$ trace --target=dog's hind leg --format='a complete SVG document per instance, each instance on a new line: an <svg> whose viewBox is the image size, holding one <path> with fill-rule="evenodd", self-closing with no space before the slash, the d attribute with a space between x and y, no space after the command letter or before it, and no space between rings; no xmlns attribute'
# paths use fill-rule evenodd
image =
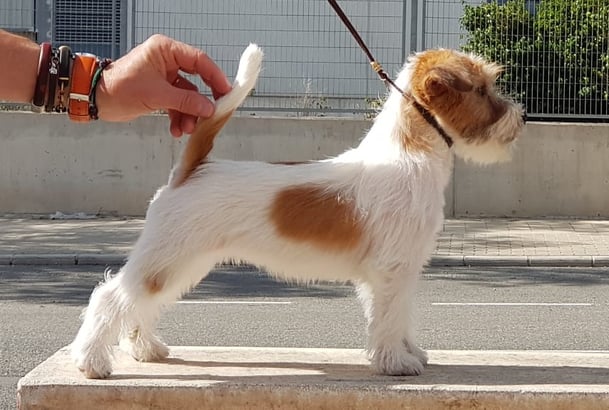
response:
<svg viewBox="0 0 609 410"><path fill-rule="evenodd" d="M358 287L359 297L363 304L368 321L369 352L373 366L380 373L390 375L419 375L427 363L427 353L416 346L412 326L412 308L415 283L413 278L403 275L389 274L387 275L375 275L375 281L362 283Z"/></svg>
<svg viewBox="0 0 609 410"><path fill-rule="evenodd" d="M130 285L138 289L137 296L134 300L133 309L133 314L129 315L128 320L121 332L120 348L128 353L137 360L147 362L160 360L168 356L169 350L154 332L159 318L162 307L175 302L183 294L189 290L207 275L216 261L210 254L200 256L184 256L179 262L158 271L147 270L133 278L138 283ZM180 251L176 249L174 255Z"/></svg>
<svg viewBox="0 0 609 410"><path fill-rule="evenodd" d="M139 292L134 306L134 310L133 314L129 316L128 320L121 329L120 340L120 346L122 350L129 354L138 361L149 362L162 360L169 355L169 349L154 332L157 323L159 318L162 304L155 296L156 289L150 289L150 286L159 286L155 283L167 273L164 271L152 276L153 279L144 278L144 282L140 286L143 291Z"/></svg>
<svg viewBox="0 0 609 410"><path fill-rule="evenodd" d="M105 378L111 374L111 355L112 347L121 336L121 348L140 361L155 361L167 357L169 350L155 334L155 326L163 306L173 302L183 293L203 278L215 264L211 258L190 258L189 262L162 266L153 264L160 259L139 252L136 245L132 257L116 276L109 277L94 290L83 318L83 323L71 347L72 355L79 369L89 378Z"/></svg>
<svg viewBox="0 0 609 410"><path fill-rule="evenodd" d="M109 376L112 370L110 359L112 345L116 340L120 331L121 323L129 308L120 284L121 280L120 272L117 276L111 277L107 275L106 280L95 289L91 296L89 304L83 314L83 323L75 339L71 345L72 356L80 370L89 378L103 378Z"/></svg>

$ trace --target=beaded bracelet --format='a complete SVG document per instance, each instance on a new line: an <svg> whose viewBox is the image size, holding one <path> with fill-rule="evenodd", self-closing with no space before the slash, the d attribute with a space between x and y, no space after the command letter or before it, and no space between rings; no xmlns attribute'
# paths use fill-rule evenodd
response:
<svg viewBox="0 0 609 410"><path fill-rule="evenodd" d="M96 104L96 91L98 83L102 76L103 70L107 68L113 61L109 59L104 59L99 62L98 68L93 77L91 84L91 90L89 96L89 117L94 120L98 120L98 108Z"/></svg>

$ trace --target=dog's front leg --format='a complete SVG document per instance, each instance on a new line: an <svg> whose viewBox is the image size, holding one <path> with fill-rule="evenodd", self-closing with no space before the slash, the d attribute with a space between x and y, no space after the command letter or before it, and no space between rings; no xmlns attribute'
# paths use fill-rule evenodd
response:
<svg viewBox="0 0 609 410"><path fill-rule="evenodd" d="M368 321L368 349L373 367L381 374L394 375L419 375L427 363L427 353L415 345L412 321L412 307L417 274L407 275L401 273L393 272L388 274L375 275L374 280L358 284L358 293L363 305Z"/></svg>

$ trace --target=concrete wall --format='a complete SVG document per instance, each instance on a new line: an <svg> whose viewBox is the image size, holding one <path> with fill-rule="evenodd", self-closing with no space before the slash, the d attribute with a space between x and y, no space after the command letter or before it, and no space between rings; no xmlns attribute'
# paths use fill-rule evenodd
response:
<svg viewBox="0 0 609 410"><path fill-rule="evenodd" d="M150 117L128 125L97 122L89 125L71 123L66 116L22 113L0 113L0 212L48 213L57 211L68 212L80 211L94 213L142 214L151 195L166 179L173 163L173 141L164 128L167 124L158 117Z"/></svg>
<svg viewBox="0 0 609 410"><path fill-rule="evenodd" d="M79 212L130 215L142 215L153 192L165 182L184 141L172 139L168 133L168 122L165 117L149 116L127 124L93 123L86 125L70 123L65 116L22 113L0 113L0 213L30 213ZM456 161L453 182L447 191L447 215L536 217L541 216L577 216L584 217L609 216L609 131L609 124L549 124L533 123L528 125L512 161L506 164L482 167ZM363 120L319 118L298 119L285 118L234 117L216 143L214 157L241 160L288 161L326 158L339 153L358 142L371 123Z"/></svg>
<svg viewBox="0 0 609 410"><path fill-rule="evenodd" d="M609 135L609 124L532 123L527 125L526 130L510 163L479 168L459 162L455 163L453 195L453 207L455 215L541 216L560 216L605 217L609 216Z"/></svg>

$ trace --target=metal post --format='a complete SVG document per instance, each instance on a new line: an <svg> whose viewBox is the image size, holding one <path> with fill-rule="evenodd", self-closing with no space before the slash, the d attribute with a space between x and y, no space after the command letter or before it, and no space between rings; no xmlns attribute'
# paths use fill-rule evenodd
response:
<svg viewBox="0 0 609 410"><path fill-rule="evenodd" d="M127 50L127 44L128 22L128 0L120 0L120 17L119 22L120 22L118 30L119 30L119 35L118 56L119 57L125 54Z"/></svg>
<svg viewBox="0 0 609 410"><path fill-rule="evenodd" d="M122 50L120 51L124 54L126 53L135 46L135 22L136 0L126 0L125 5L125 19L123 23L125 38Z"/></svg>
<svg viewBox="0 0 609 410"><path fill-rule="evenodd" d="M404 62L408 54L409 54L410 48L409 44L407 44L408 39L406 34L407 32L408 10L408 0L403 0L402 13L402 37L401 41L402 43L401 58L401 62Z"/></svg>
<svg viewBox="0 0 609 410"><path fill-rule="evenodd" d="M418 14L417 19L418 17L418 32L417 30L418 38L417 45L418 51L423 51L426 47L425 36L426 38L425 10L426 8L426 0L419 0Z"/></svg>
<svg viewBox="0 0 609 410"><path fill-rule="evenodd" d="M116 18L117 4L121 0L113 0L111 6L111 29L110 52L110 58L114 60L117 58L117 46L116 42L117 26Z"/></svg>
<svg viewBox="0 0 609 410"><path fill-rule="evenodd" d="M35 0L35 22L36 40L37 42L52 41L53 39L53 25L52 21L53 13L53 0Z"/></svg>
<svg viewBox="0 0 609 410"><path fill-rule="evenodd" d="M424 13L425 0L404 0L403 13L403 30L402 41L403 45L402 50L402 54L403 60L409 55L415 52L423 49L424 45L423 33Z"/></svg>

